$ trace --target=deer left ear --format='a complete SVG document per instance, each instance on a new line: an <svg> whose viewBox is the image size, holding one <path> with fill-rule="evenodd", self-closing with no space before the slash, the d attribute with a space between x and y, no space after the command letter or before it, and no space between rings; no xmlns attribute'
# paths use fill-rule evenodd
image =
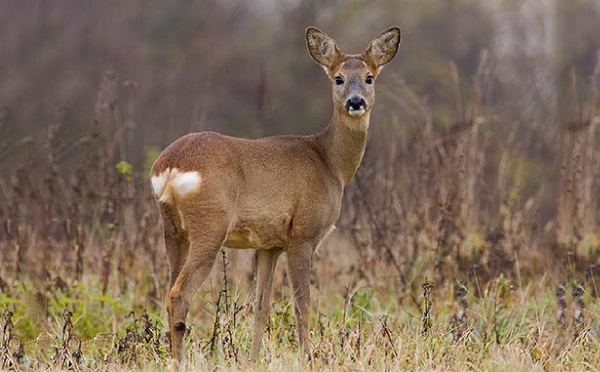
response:
<svg viewBox="0 0 600 372"><path fill-rule="evenodd" d="M392 27L371 41L364 53L364 57L372 62L375 66L378 69L390 62L394 58L397 53L401 39L401 30L397 27Z"/></svg>

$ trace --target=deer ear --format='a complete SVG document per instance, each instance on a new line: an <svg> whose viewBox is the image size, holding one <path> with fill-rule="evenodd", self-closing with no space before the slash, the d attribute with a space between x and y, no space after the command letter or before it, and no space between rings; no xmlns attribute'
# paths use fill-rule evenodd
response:
<svg viewBox="0 0 600 372"><path fill-rule="evenodd" d="M364 56L375 64L376 68L380 68L390 62L395 56L398 50L401 39L401 30L397 27L392 27L381 34L370 42L364 54Z"/></svg>
<svg viewBox="0 0 600 372"><path fill-rule="evenodd" d="M343 55L337 46L334 40L316 27L308 27L306 30L306 40L309 53L311 56L317 63L330 70L341 60Z"/></svg>

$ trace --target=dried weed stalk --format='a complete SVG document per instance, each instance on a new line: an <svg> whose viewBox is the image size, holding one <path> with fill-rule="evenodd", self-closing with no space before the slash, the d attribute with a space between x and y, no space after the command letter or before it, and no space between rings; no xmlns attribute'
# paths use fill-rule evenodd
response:
<svg viewBox="0 0 600 372"><path fill-rule="evenodd" d="M222 277L223 283L215 305L215 316L213 324L213 330L211 338L205 347L208 351L210 355L214 355L217 348L218 341L222 348L224 355L229 363L233 362L237 363L239 359L238 347L235 343L235 331L237 324L238 313L243 309L234 302L232 303L227 273L227 267L229 263L226 254L224 250L221 251L222 261Z"/></svg>
<svg viewBox="0 0 600 372"><path fill-rule="evenodd" d="M129 317L133 318L133 322L126 328L124 337L118 337L116 341L116 351L119 362L124 365L141 367L149 361L148 355L155 357L155 362L164 356L163 334L159 330L157 322L153 322L144 308L139 318L136 318L134 311L130 312Z"/></svg>
<svg viewBox="0 0 600 372"><path fill-rule="evenodd" d="M53 360L53 366L56 367L79 370L81 367L82 358L81 341L72 333L73 329L73 325L72 320L73 314L71 311L65 310L63 314L63 324L61 336L56 345Z"/></svg>
<svg viewBox="0 0 600 372"><path fill-rule="evenodd" d="M2 332L0 342L0 366L2 369L13 370L19 370L22 362L25 355L23 345L19 339L12 334L14 326L12 320L13 314L10 310L5 310L2 315Z"/></svg>
<svg viewBox="0 0 600 372"><path fill-rule="evenodd" d="M424 301L423 306L422 329L422 333L425 334L431 329L432 325L431 313L432 303L431 294L434 287L433 283L429 282L426 278L422 285L423 293L423 297Z"/></svg>

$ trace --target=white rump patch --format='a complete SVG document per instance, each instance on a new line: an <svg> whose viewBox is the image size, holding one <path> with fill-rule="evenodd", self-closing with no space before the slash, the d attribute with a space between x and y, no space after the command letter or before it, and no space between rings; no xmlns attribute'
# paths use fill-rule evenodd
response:
<svg viewBox="0 0 600 372"><path fill-rule="evenodd" d="M169 175L169 170L167 170L156 176L151 176L151 184L155 195L159 198L161 197L165 190L165 186Z"/></svg>
<svg viewBox="0 0 600 372"><path fill-rule="evenodd" d="M154 193L160 202L169 202L171 198L171 190L180 197L182 197L198 188L202 180L200 173L196 171L185 172L181 172L176 168L170 169L170 168L157 175L151 176L151 182Z"/></svg>
<svg viewBox="0 0 600 372"><path fill-rule="evenodd" d="M172 173L172 178L170 184L174 190L179 196L183 196L192 191L198 188L201 182L201 177L199 173L195 171L189 172L178 172L175 168Z"/></svg>

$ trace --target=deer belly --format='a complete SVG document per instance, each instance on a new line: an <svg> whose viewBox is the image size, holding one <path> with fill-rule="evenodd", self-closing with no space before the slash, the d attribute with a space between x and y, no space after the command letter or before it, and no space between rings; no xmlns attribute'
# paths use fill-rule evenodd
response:
<svg viewBox="0 0 600 372"><path fill-rule="evenodd" d="M279 223L275 222L268 223L246 222L238 222L234 227L230 229L223 245L228 248L241 249L256 249L285 248L289 229L289 224L285 219Z"/></svg>

